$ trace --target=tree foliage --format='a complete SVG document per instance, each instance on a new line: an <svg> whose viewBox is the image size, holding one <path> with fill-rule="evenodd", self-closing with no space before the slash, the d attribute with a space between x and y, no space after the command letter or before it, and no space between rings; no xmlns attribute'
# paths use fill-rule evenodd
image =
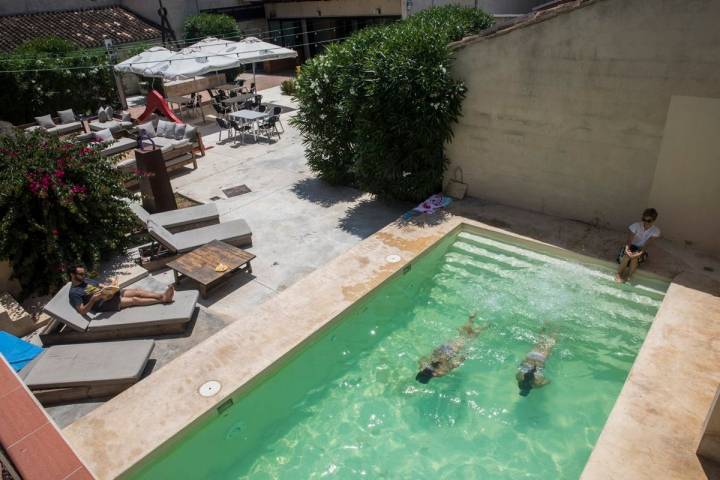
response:
<svg viewBox="0 0 720 480"><path fill-rule="evenodd" d="M415 201L423 199L440 188L447 161L442 156L443 144L452 138L452 125L459 118L465 86L450 76L452 57L448 44L465 36L476 33L492 24L492 18L480 10L453 6L446 6L426 10L395 24L366 28L342 43L330 45L323 54L305 63L297 80L295 95L299 102L299 111L293 122L301 130L309 166L322 178L333 184L349 184L385 197Z"/></svg>
<svg viewBox="0 0 720 480"><path fill-rule="evenodd" d="M42 37L30 41L22 45L12 52L0 55L0 102L1 108L0 119L19 124L32 122L34 117L48 114L55 115L56 111L71 108L77 113L95 113L101 104L111 104L115 107L119 106L113 75L106 53L102 49L84 50L78 49L68 41L57 37Z"/></svg>
<svg viewBox="0 0 720 480"><path fill-rule="evenodd" d="M112 160L101 155L102 144L86 145L37 131L32 133L21 132L0 137L0 260L7 260L11 263L14 277L18 279L25 295L35 292L44 293L58 289L64 282L63 269L66 264L79 261L91 268L103 259L128 247L128 235L134 227L134 220L127 206L121 199L131 196L123 186L124 175L112 167Z"/></svg>
<svg viewBox="0 0 720 480"><path fill-rule="evenodd" d="M201 13L199 14L190 16L186 18L184 23L185 39L191 41L209 36L217 37L221 38L236 35L238 31L237 27L237 23L233 17L223 14Z"/></svg>

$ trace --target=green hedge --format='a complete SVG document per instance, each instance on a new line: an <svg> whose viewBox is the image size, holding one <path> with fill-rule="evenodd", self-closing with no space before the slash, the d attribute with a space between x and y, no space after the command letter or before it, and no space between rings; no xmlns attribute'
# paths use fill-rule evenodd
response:
<svg viewBox="0 0 720 480"><path fill-rule="evenodd" d="M329 183L353 185L380 196L405 200L418 201L439 190L447 163L442 154L444 143L452 138L452 125L459 118L465 86L450 76L452 57L448 44L465 36L476 33L492 24L492 18L480 10L453 6L446 6L426 10L398 23L364 29L344 42L328 46L325 53L305 63L297 80L295 95L299 102L299 111L293 122L301 131L310 168Z"/></svg>
<svg viewBox="0 0 720 480"><path fill-rule="evenodd" d="M101 155L102 144L91 146L39 132L30 133L19 132L11 136L0 136L0 156L3 160L0 164L0 260L7 260L11 263L14 275L20 282L25 296L33 292L43 293L54 291L67 281L63 273L64 265L79 261L91 268L112 254L120 252L129 246L129 234L135 225L131 212L122 199L131 195L123 186L124 175L112 167L112 160Z"/></svg>
<svg viewBox="0 0 720 480"><path fill-rule="evenodd" d="M186 18L184 24L185 39L192 43L194 43L203 37L211 36L222 38L238 34L237 23L234 18L228 15L221 14L201 13L202 14L193 15Z"/></svg>
<svg viewBox="0 0 720 480"><path fill-rule="evenodd" d="M49 114L55 116L57 111L72 108L77 114L96 112L100 104L111 104L115 107L120 107L111 68L108 64L107 54L102 50L79 50L71 43L56 37L45 37L36 39L7 54L0 54L0 71L19 70L22 72L0 73L0 106L0 119L16 124L31 123L34 117Z"/></svg>

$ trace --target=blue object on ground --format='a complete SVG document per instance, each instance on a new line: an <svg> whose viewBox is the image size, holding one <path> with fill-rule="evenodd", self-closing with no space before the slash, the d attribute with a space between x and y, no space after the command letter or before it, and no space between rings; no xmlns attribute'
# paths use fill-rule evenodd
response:
<svg viewBox="0 0 720 480"><path fill-rule="evenodd" d="M0 331L0 352L15 370L17 373L26 365L41 353L43 349L33 344L16 337L6 332Z"/></svg>

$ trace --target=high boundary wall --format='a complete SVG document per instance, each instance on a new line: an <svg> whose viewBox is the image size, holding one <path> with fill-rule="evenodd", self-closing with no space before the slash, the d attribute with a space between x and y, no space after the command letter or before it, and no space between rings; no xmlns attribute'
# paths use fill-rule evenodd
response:
<svg viewBox="0 0 720 480"><path fill-rule="evenodd" d="M660 214L658 224L669 239L695 244L711 253L720 254L720 158L717 153L720 118L715 110L720 94L720 2L715 0L589 0L564 6L508 30L466 39L455 44L454 76L464 81L468 89L460 121L454 128L455 137L445 150L451 162L448 175L461 166L471 196L618 229L638 220L643 209L655 202ZM718 125L691 136L692 127L682 126L689 122ZM673 114L668 116L673 97L677 104Z"/></svg>

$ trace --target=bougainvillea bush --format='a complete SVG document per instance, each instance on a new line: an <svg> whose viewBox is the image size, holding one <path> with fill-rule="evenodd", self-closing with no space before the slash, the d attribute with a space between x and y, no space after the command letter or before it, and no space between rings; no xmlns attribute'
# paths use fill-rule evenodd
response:
<svg viewBox="0 0 720 480"><path fill-rule="evenodd" d="M65 265L74 262L81 262L91 268L114 253L122 252L129 244L128 235L135 226L131 212L121 199L130 197L130 193L123 187L124 175L112 167L112 160L100 155L104 144L88 145L38 132L31 133L19 132L13 135L0 136L0 260L7 260L11 263L14 277L18 279L22 287L24 296L34 292L43 293L55 291L66 282L63 272Z"/></svg>
<svg viewBox="0 0 720 480"><path fill-rule="evenodd" d="M329 45L324 54L316 57L305 63L297 80L295 95L299 103L299 111L293 122L301 131L309 167L329 183L351 185L385 197L418 201L439 190L447 162L442 153L444 143L452 138L452 124L459 118L465 86L450 74L452 58L449 43L480 31L492 25L492 18L480 10L454 6L446 6L425 10L401 22L363 29L342 43Z"/></svg>

